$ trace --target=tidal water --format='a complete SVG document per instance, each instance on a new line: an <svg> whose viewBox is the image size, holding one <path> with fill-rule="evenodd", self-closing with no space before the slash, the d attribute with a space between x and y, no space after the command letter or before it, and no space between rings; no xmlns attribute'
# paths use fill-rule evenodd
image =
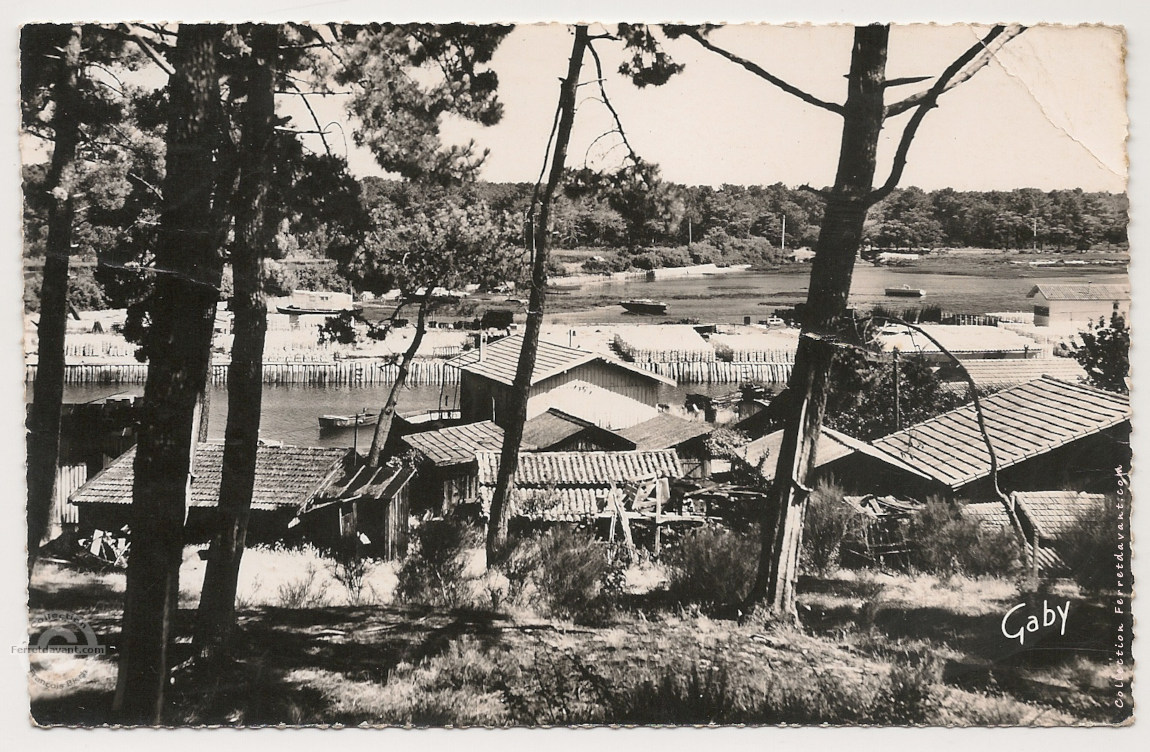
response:
<svg viewBox="0 0 1150 752"><path fill-rule="evenodd" d="M386 401L390 386L356 387L318 387L298 385L265 386L263 392L260 433L262 438L300 446L358 446L361 450L370 444L373 427L352 428L332 431L319 429L317 417L324 414L351 414L361 410L378 411ZM458 385L434 386L407 387L400 392L399 412L455 407L458 403ZM122 398L142 395L143 385L128 386L66 386L64 396L64 403L80 403L114 396ZM737 390L737 384L692 384L661 388L659 402L681 406L688 393L718 395ZM225 387L212 387L209 396L209 439L223 439L227 418L227 393ZM30 386L26 390L26 400L32 399Z"/></svg>

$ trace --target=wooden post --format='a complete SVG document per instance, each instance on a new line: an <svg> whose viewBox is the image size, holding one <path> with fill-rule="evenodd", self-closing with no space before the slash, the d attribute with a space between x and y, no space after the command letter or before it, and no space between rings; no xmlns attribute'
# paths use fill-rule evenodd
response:
<svg viewBox="0 0 1150 752"><path fill-rule="evenodd" d="M654 555L658 556L660 550L662 513L664 503L669 499L669 478L659 478L657 482L655 500L656 500L655 523L654 546Z"/></svg>

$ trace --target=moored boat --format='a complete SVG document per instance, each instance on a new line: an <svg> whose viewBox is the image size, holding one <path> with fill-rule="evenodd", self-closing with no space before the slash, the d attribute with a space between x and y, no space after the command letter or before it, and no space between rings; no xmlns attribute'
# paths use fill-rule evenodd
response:
<svg viewBox="0 0 1150 752"><path fill-rule="evenodd" d="M666 312L667 303L648 299L633 299L631 300L621 301L620 305L629 312L640 314L662 314Z"/></svg>
<svg viewBox="0 0 1150 752"><path fill-rule="evenodd" d="M319 416L318 421L321 429L330 429L349 428L355 426L366 426L375 425L379 419L379 414L365 411L352 415L323 415Z"/></svg>
<svg viewBox="0 0 1150 752"><path fill-rule="evenodd" d="M342 314L347 311L361 310L361 307L357 306L350 308L324 308L304 307L293 305L287 305L285 306L277 306L277 312L282 314L295 315L313 315L320 314L329 316Z"/></svg>
<svg viewBox="0 0 1150 752"><path fill-rule="evenodd" d="M925 291L917 288L912 288L907 285L902 285L901 287L891 288L886 288L885 291L886 296L895 297L904 297L921 298L925 296Z"/></svg>

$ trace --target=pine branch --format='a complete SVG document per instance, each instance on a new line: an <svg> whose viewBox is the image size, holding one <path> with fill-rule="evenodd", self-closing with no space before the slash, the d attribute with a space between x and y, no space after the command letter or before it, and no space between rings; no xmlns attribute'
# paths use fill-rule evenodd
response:
<svg viewBox="0 0 1150 752"><path fill-rule="evenodd" d="M1027 28L1016 24L1009 27L999 26L995 27L981 40L952 63L926 92L903 100L898 105L914 100L908 107L916 108L904 129L895 154L890 175L882 186L867 196L868 205L873 205L890 194L898 184L905 169L909 149L926 114L937 105L938 98L947 91L970 78L989 63L996 51L1011 39L1023 33ZM887 107L887 117L892 113L892 107ZM900 113L906 109L896 109Z"/></svg>
<svg viewBox="0 0 1150 752"><path fill-rule="evenodd" d="M1010 40L1023 32L1026 27L1015 25L1008 28L998 24L984 38L972 46L949 66L933 87L927 90L910 96L885 108L884 119L897 115L921 104L929 98L937 99L937 97L969 79L983 67L988 64L994 53ZM963 70L961 70L981 53L982 55L974 64ZM1006 37L1000 36L1006 32Z"/></svg>
<svg viewBox="0 0 1150 752"><path fill-rule="evenodd" d="M767 71L758 65L729 51L715 45L705 38L697 28L692 28L683 33L705 48L739 65L748 71L770 83L785 92L794 96L807 103L840 115L844 115L844 109L842 105L822 100L790 84Z"/></svg>

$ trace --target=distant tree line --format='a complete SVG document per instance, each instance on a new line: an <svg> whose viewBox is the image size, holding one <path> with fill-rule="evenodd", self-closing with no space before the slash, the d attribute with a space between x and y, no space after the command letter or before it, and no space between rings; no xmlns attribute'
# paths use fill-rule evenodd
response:
<svg viewBox="0 0 1150 752"><path fill-rule="evenodd" d="M605 176L587 171L569 171L565 190L556 198L551 227L552 244L558 249L599 248L606 253L584 263L584 270L593 273L710 263L778 263L785 251L815 245L824 209L824 199L813 191L776 184L765 186L685 186L660 179L657 168L645 163L641 171L633 169ZM942 247L1073 251L1097 248L1127 249L1127 195L1073 190L957 191L949 188L928 192L911 187L895 190L870 211L864 234L864 248L929 250ZM319 158L305 159L289 214L276 237L277 261L269 259L269 294L282 294L293 288L351 290L353 282L339 271L362 243L366 215L403 208L412 200L408 183L372 177L356 182ZM74 269L72 300L78 309L124 306L137 292L122 264L146 256L155 216L155 200L144 186L129 184L126 201L105 212L95 207L76 233L77 258L99 258L100 266ZM493 216L526 217L532 184L478 182L469 190L473 200L485 204ZM25 257L43 256L46 218L37 191L47 172L44 165L25 166ZM29 276L25 299L28 311L38 309L38 278ZM330 264L292 266L291 258L332 259ZM509 279L525 274L526 266L508 270ZM564 272L552 261L553 276Z"/></svg>

